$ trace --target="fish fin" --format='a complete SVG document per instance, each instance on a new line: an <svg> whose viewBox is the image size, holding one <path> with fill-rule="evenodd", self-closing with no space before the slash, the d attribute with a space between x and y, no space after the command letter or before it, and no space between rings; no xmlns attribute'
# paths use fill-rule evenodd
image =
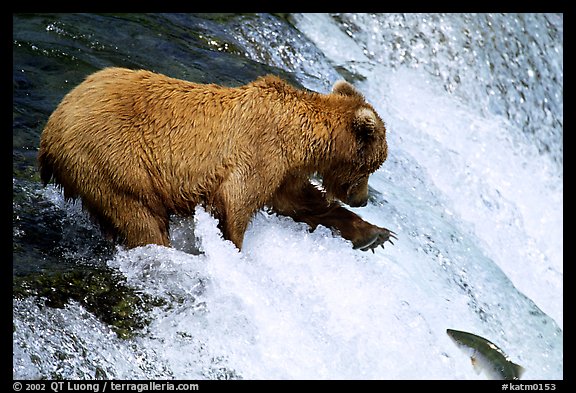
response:
<svg viewBox="0 0 576 393"><path fill-rule="evenodd" d="M481 373L482 369L482 367L476 355L477 355L476 351L475 350L471 357L470 357L473 368L478 375Z"/></svg>
<svg viewBox="0 0 576 393"><path fill-rule="evenodd" d="M514 369L516 376L514 379L520 379L525 370L523 367L517 364L511 362L512 365Z"/></svg>

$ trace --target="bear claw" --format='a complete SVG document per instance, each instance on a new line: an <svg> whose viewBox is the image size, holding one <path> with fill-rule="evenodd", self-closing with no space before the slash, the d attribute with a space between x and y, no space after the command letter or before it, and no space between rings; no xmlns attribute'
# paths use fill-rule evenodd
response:
<svg viewBox="0 0 576 393"><path fill-rule="evenodd" d="M371 239L369 241L362 244L354 247L355 249L359 249L362 251L366 251L371 250L374 254L374 249L380 246L383 248L386 241L388 241L394 245L391 238L397 239L395 232L389 230L384 228L380 228L380 231Z"/></svg>

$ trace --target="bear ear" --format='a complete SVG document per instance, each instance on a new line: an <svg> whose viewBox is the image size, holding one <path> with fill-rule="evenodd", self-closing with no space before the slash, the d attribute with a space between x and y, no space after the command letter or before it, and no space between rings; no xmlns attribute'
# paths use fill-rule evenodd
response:
<svg viewBox="0 0 576 393"><path fill-rule="evenodd" d="M358 136L364 138L372 136L376 131L378 122L376 113L370 108L362 107L357 110L353 122L353 127L356 132Z"/></svg>
<svg viewBox="0 0 576 393"><path fill-rule="evenodd" d="M364 98L362 94L351 84L344 80L338 80L333 86L332 93L336 94L340 94L340 95L353 97L354 96L361 98Z"/></svg>

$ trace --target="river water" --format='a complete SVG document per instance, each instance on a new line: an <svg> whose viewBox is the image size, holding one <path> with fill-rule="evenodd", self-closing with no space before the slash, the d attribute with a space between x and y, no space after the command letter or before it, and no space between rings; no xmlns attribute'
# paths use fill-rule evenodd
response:
<svg viewBox="0 0 576 393"><path fill-rule="evenodd" d="M13 378L222 379L486 379L446 334L446 329L464 330L488 338L525 369L525 379L563 379L563 16L558 14L194 14L30 14L13 16ZM239 85L266 73L275 73L302 87L326 93L337 79L346 78L360 89L384 119L388 130L389 158L370 179L371 197L368 207L353 209L369 221L397 232L399 241L373 254L353 250L348 243L321 228L312 233L288 218L258 213L248 229L242 254L222 239L214 220L200 208L194 218L174 218L171 249L151 245L127 251L108 244L82 212L80 203L65 202L58 188L41 186L35 166L39 137L46 120L61 98L90 72L110 65L149 69L192 81Z"/></svg>

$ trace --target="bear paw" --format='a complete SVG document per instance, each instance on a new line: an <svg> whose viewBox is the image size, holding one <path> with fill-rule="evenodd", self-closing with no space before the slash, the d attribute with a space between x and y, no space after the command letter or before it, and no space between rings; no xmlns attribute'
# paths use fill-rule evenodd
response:
<svg viewBox="0 0 576 393"><path fill-rule="evenodd" d="M392 244L394 244L391 239L392 238L397 239L396 235L394 232L382 227L373 226L370 231L369 235L360 240L353 242L354 249L359 249L363 251L371 250L374 254L374 249L380 245L384 249L384 244L387 240Z"/></svg>

